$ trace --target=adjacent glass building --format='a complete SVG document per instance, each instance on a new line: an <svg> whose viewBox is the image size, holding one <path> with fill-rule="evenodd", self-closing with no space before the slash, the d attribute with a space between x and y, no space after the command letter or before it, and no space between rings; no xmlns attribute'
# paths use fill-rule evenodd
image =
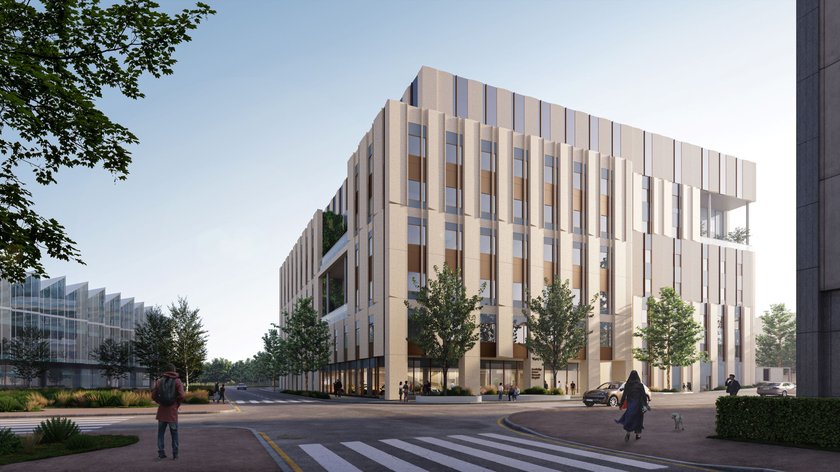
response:
<svg viewBox="0 0 840 472"><path fill-rule="evenodd" d="M33 386L56 386L90 388L106 386L106 380L101 375L90 353L105 340L110 338L120 342L133 340L135 324L145 321L144 304L119 293L107 293L105 288L89 288L87 283L67 284L65 277L42 279L29 275L23 283L11 283L0 279L0 339L14 339L20 329L27 327L37 327L45 333L50 345L50 364L46 373L39 379L33 381ZM5 346L0 346L0 382L4 387L22 385L22 380L15 378ZM142 387L147 385L147 376L139 366L117 385L124 388Z"/></svg>
<svg viewBox="0 0 840 472"><path fill-rule="evenodd" d="M339 378L350 393L373 394L383 390L386 398L395 399L400 381L419 386L428 380L434 388L456 384L478 392L497 385L540 386L553 381L539 359L527 353L523 310L528 293L539 294L546 280L568 280L577 299L598 299L586 346L560 375L559 387L576 384L578 391L623 378L635 368L652 388L713 389L734 372L743 385L753 383L754 252L749 244L749 208L756 198L756 165L750 161L424 66L399 100L388 100L346 164L347 178L326 207L315 214L279 270L280 313L291 310L297 298L312 297L333 335L332 363L312 380L325 391ZM483 285L481 310L477 313L480 341L443 380L442 371L410 340L416 327L404 301L411 303L420 287L443 263L461 270L468 292L477 294ZM695 318L705 329L697 348L709 353L710 362L673 369L671 386L662 372L632 358L632 348L641 346L633 331L647 322L646 299L670 286L695 307ZM340 215L347 231L336 235L334 221ZM302 378L281 379L289 386L303 387Z"/></svg>

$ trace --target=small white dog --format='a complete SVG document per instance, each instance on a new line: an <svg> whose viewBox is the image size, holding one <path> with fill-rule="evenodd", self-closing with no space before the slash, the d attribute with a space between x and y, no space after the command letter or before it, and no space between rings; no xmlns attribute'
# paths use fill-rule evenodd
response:
<svg viewBox="0 0 840 472"><path fill-rule="evenodd" d="M680 413L676 412L675 412L671 414L671 418L673 419L675 425L674 430L677 431L684 431L683 419Z"/></svg>

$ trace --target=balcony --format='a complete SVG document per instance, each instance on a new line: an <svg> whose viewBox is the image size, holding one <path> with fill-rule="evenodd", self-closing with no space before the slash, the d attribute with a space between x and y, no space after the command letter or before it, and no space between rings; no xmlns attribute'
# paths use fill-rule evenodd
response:
<svg viewBox="0 0 840 472"><path fill-rule="evenodd" d="M346 231L322 257L319 272L322 273L328 268L345 252L349 239L348 233Z"/></svg>
<svg viewBox="0 0 840 472"><path fill-rule="evenodd" d="M729 196L703 191L701 197L699 241L705 244L711 244L724 247L742 250L752 250L750 243L751 237L749 211L749 202L741 199Z"/></svg>

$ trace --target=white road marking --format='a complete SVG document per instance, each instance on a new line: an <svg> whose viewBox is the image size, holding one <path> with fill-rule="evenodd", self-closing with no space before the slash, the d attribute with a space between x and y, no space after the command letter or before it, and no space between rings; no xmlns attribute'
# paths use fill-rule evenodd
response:
<svg viewBox="0 0 840 472"><path fill-rule="evenodd" d="M430 437L417 437L418 440L444 448L492 462L514 468L517 470L529 472L554 472L553 470L542 466L511 458L490 452L465 446L436 438Z"/></svg>
<svg viewBox="0 0 840 472"><path fill-rule="evenodd" d="M306 453L320 465L329 472L362 472L362 471L320 444L304 444L299 446Z"/></svg>
<svg viewBox="0 0 840 472"><path fill-rule="evenodd" d="M361 442L354 441L340 443L345 446L362 455L382 465L395 472L427 472L427 471L410 463Z"/></svg>
<svg viewBox="0 0 840 472"><path fill-rule="evenodd" d="M536 441L510 436L492 433L482 433L481 436L489 437L501 440L550 450L609 462L613 462L633 467L652 470L667 468L665 465L655 464L619 457L583 450Z"/></svg>
<svg viewBox="0 0 840 472"><path fill-rule="evenodd" d="M386 444L445 466L463 472L494 472L489 469L484 468L437 452L396 439L386 439L380 441Z"/></svg>
<svg viewBox="0 0 840 472"><path fill-rule="evenodd" d="M463 435L453 435L448 437L450 437L464 441L492 448L496 450L501 450L527 456L533 458L551 462L594 472L620 472L617 469L563 457L523 448Z"/></svg>

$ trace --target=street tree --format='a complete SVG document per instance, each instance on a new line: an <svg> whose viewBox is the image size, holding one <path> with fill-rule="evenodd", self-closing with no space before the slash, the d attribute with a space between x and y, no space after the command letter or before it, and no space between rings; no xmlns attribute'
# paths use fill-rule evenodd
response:
<svg viewBox="0 0 840 472"><path fill-rule="evenodd" d="M683 301L672 287L663 287L660 291L660 298L649 297L647 303L647 326L637 328L633 336L642 338L643 348L633 348L634 359L645 362L666 372L666 388L671 388L671 366L687 366L706 358L706 353L700 352L697 346L703 334L702 325L693 319L694 308L691 304Z"/></svg>
<svg viewBox="0 0 840 472"><path fill-rule="evenodd" d="M794 313L782 304L772 304L769 311L765 311L761 319L763 326L762 333L756 336L756 365L772 367L794 367L796 363L796 318Z"/></svg>
<svg viewBox="0 0 840 472"><path fill-rule="evenodd" d="M274 324L275 328L268 330L262 337L264 348L264 353L268 355L266 369L271 379L272 388L276 389L278 377L288 375L288 368L286 347L287 343L280 335L278 326Z"/></svg>
<svg viewBox="0 0 840 472"><path fill-rule="evenodd" d="M286 338L285 345L288 373L295 375L304 375L305 389L309 391L309 373L320 370L329 363L331 348L331 339L327 322L322 320L312 305L312 297L298 299L291 313L284 312L285 322L281 328Z"/></svg>
<svg viewBox="0 0 840 472"><path fill-rule="evenodd" d="M224 358L214 358L209 362L205 363L202 369L201 380L209 382L228 382L232 379L231 374L233 366L232 362Z"/></svg>
<svg viewBox="0 0 840 472"><path fill-rule="evenodd" d="M131 159L131 148L139 143L138 138L127 128L111 120L97 105L104 93L115 92L134 100L145 97L139 86L141 78L150 76L156 78L173 73L175 46L191 40L189 33L215 11L203 2L174 14L167 13L152 1L140 0L110 1L103 7L98 0L71 1L0 1L0 277L15 282L22 281L29 270L40 276L47 274L41 260L45 254L56 259L84 263L75 243L57 220L40 215L25 182L30 179L41 185L54 184L61 169L77 167L102 167L117 180L127 179ZM33 177L24 176L26 169L32 169Z"/></svg>
<svg viewBox="0 0 840 472"><path fill-rule="evenodd" d="M457 364L459 360L468 351L474 347L479 338L479 333L474 312L480 308L482 286L478 294L468 297L460 272L453 270L445 263L442 271L434 267L435 277L422 286L417 294L416 305L405 302L410 311L410 322L416 326L414 338L410 340L418 345L432 361L441 365L444 384L444 395L447 391L448 370Z"/></svg>
<svg viewBox="0 0 840 472"><path fill-rule="evenodd" d="M247 361L250 368L250 374L252 377L252 382L261 383L271 378L272 374L271 366L272 362L272 356L264 351L260 351L254 355L252 359L245 360Z"/></svg>
<svg viewBox="0 0 840 472"><path fill-rule="evenodd" d="M91 357L99 362L99 369L106 378L108 386L114 386L113 382L123 378L131 371L130 363L131 357L130 342L118 342L113 339L109 338L104 341L91 352Z"/></svg>
<svg viewBox="0 0 840 472"><path fill-rule="evenodd" d="M13 369L15 376L23 380L26 387L30 387L32 380L41 376L47 371L50 354L49 343L43 331L35 327L26 327L18 330L16 336L10 340L4 338L3 343Z"/></svg>
<svg viewBox="0 0 840 472"><path fill-rule="evenodd" d="M525 343L529 351L541 359L545 369L553 373L553 386L557 386L557 372L568 365L568 361L576 356L586 345L587 335L592 332L587 330L587 318L593 317L593 310L597 295L588 304L583 301L576 303L568 282L557 279L550 283L546 281L541 295L535 298L527 297L526 305L527 309L522 312L526 316L527 334Z"/></svg>
<svg viewBox="0 0 840 472"><path fill-rule="evenodd" d="M207 356L207 332L203 327L202 321L199 315L199 309L190 307L186 298L180 296L177 301L169 306L169 312L174 324L173 337L174 344L173 351L174 364L183 378L186 388L189 389L190 379L199 376L204 362Z"/></svg>
<svg viewBox="0 0 840 472"><path fill-rule="evenodd" d="M165 315L159 306L147 308L145 321L137 324L135 328L135 339L133 343L133 350L138 364L146 368L149 375L150 385L166 371L168 365L174 362L174 340L173 336L175 327L173 319Z"/></svg>

